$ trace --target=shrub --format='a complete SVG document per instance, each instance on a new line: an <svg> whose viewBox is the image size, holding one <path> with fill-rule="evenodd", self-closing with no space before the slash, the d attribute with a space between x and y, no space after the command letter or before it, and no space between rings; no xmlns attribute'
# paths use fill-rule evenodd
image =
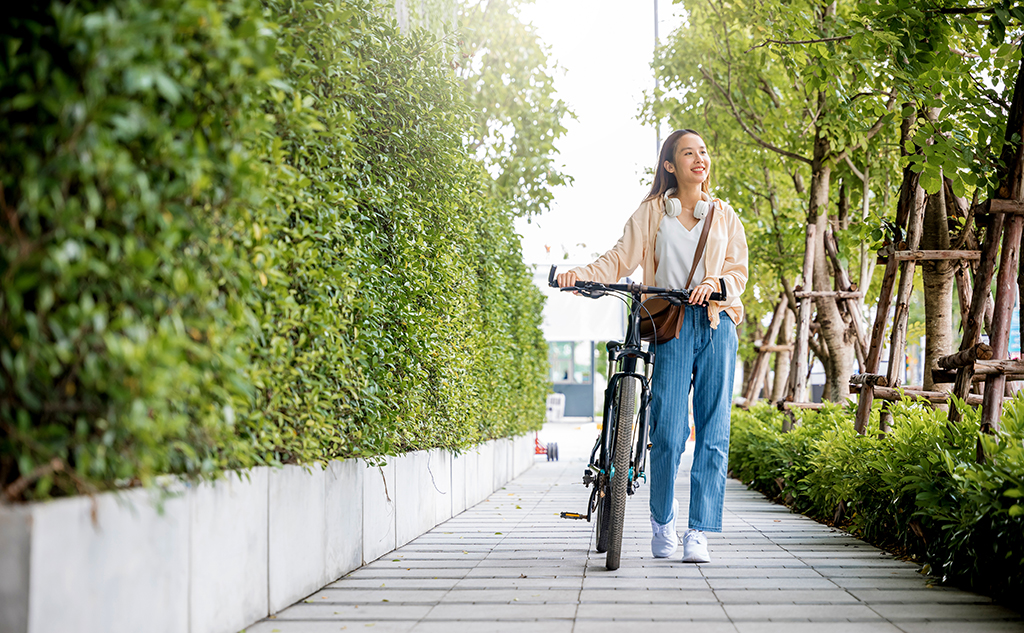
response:
<svg viewBox="0 0 1024 633"><path fill-rule="evenodd" d="M251 281L245 256L220 236L233 222L253 173L238 145L251 126L247 100L266 64L267 38L253 38L258 18L245 1L198 2L124 0L119 2L20 3L4 11L0 110L0 150L3 217L0 263L4 292L0 305L0 423L3 429L0 466L3 483L35 481L32 496L46 496L54 484L62 492L83 491L169 472L210 473L223 464L249 462L252 449L233 432L234 412L248 401L252 389L245 377L247 360L240 349L247 331L237 318L241 298Z"/></svg>
<svg viewBox="0 0 1024 633"><path fill-rule="evenodd" d="M1024 588L1024 504L1024 400L1017 398L1008 404L998 436L979 434L979 413L959 402L965 416L959 424L947 424L945 413L907 399L892 405L893 427L885 436L855 434L852 424L854 409L828 406L819 412L802 412L800 425L790 433L781 433L782 413L763 405L734 413L730 460L733 474L750 485L812 517L841 526L876 544L919 559L944 580L954 581L994 595L1008 596ZM986 461L979 465L975 459L979 438L985 448Z"/></svg>
<svg viewBox="0 0 1024 633"><path fill-rule="evenodd" d="M423 32L405 36L370 1L100 0L69 5L28 3L4 17L0 106L3 295L0 314L0 473L9 497L34 498L121 486L169 472L202 477L230 467L380 455L431 447L459 449L479 441L535 429L543 420L546 349L539 330L541 297L522 261L510 211L488 196L490 178L464 148L468 113L442 44Z"/></svg>

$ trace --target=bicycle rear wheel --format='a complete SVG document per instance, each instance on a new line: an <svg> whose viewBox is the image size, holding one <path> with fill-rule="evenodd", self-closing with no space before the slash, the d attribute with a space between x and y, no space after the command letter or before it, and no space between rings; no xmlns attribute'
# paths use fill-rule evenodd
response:
<svg viewBox="0 0 1024 633"><path fill-rule="evenodd" d="M616 426L613 441L612 470L609 487L608 538L606 564L607 569L612 570L618 569L620 561L626 499L627 495L632 442L632 427L634 412L635 391L633 379L623 378L619 383L616 406Z"/></svg>

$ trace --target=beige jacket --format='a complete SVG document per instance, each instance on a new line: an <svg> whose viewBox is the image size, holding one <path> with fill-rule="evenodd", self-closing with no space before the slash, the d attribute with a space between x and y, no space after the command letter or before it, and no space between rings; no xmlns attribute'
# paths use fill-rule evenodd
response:
<svg viewBox="0 0 1024 633"><path fill-rule="evenodd" d="M719 205L709 232L704 254L706 274L704 281L719 289L718 278L725 279L727 298L725 302L710 302L708 311L711 328L718 328L719 312L724 309L737 325L743 320L744 310L741 299L748 277L748 252L743 224L729 204L714 199ZM604 283L615 283L642 265L645 285L654 285L658 263L655 251L655 243L661 220L665 218L662 199L656 198L642 203L625 224L623 234L614 247L591 264L573 269L579 279Z"/></svg>

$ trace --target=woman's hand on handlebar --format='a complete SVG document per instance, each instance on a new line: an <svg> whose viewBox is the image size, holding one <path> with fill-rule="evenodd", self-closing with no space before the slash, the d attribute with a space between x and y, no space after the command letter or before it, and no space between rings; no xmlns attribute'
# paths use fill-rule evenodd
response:
<svg viewBox="0 0 1024 633"><path fill-rule="evenodd" d="M578 279L577 275L573 271L557 274L557 283L560 288L573 287Z"/></svg>
<svg viewBox="0 0 1024 633"><path fill-rule="evenodd" d="M718 290L706 282L704 282L692 291L689 298L689 303L692 305L699 305L705 303L709 298L711 294Z"/></svg>

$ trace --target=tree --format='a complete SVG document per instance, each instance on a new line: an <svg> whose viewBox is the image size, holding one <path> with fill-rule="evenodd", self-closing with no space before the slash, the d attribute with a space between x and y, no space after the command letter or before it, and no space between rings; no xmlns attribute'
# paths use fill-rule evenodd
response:
<svg viewBox="0 0 1024 633"><path fill-rule="evenodd" d="M704 120L720 156L730 154L727 192L738 197L756 217L768 190L779 193L778 183L792 182L792 190L777 200L800 194L807 206L792 204L781 210L777 227L755 226L769 237L762 244L785 243L791 267L800 249L790 227L803 214L814 291L832 290L836 271L822 247L827 228L839 239L840 259L859 260L856 278L866 293L874 262L868 245L883 238L878 224L889 214L890 182L899 182L903 207L926 205L924 248L939 249L975 244L966 200L992 189L1007 109L998 85L1013 74L1020 50L1005 38L1024 8L938 0L926 2L761 2L749 5L716 0L692 6L686 23L656 55L654 66L666 89L648 102L648 116L691 127L696 119ZM843 320L850 320L831 297L815 298L820 345L810 339L811 348L825 366L831 399L847 396L853 342ZM948 352L952 322L952 268L946 263L923 265L928 313L928 361ZM755 280L759 263L779 272L775 257L755 248L751 253ZM851 209L859 197L862 222L851 221ZM962 287L968 284L966 273L958 272ZM808 306L799 324L809 324ZM883 203L871 209L872 196Z"/></svg>
<svg viewBox="0 0 1024 633"><path fill-rule="evenodd" d="M554 79L556 71L543 44L532 28L518 19L518 10L524 0L468 0L459 7L459 21L461 53L457 71L466 88L468 105L472 109L474 125L468 133L470 148L484 164L494 180L491 193L505 203L520 217L530 217L547 211L553 197L552 188L570 183L571 179L556 164L556 140L567 132L561 121L567 116L572 116L565 103L555 96Z"/></svg>
<svg viewBox="0 0 1024 633"><path fill-rule="evenodd" d="M686 26L672 36L672 42L655 60L656 72L668 88L684 91L679 100L688 114L719 110L718 121L743 131L745 144L754 144L783 160L796 192L806 195L805 240L814 265L804 267L804 289L833 290L824 244L829 218L828 212L832 170L853 151L863 146L892 121L895 93L881 75L855 58L857 52L845 45L848 9L841 11L835 2L767 2L749 6L717 0L693 6ZM853 364L854 340L834 297L815 298L823 348L817 351L825 364L830 397L841 401L849 394L848 378ZM799 322L802 328L810 325L810 303L803 302ZM753 168L729 176L754 183ZM810 182L804 191L803 180L809 170ZM807 352L798 349L794 355L798 359Z"/></svg>

